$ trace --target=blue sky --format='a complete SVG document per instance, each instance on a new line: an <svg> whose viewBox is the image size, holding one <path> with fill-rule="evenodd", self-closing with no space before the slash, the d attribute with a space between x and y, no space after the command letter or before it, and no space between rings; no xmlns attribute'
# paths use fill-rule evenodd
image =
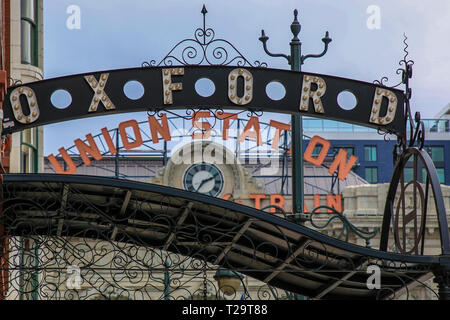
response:
<svg viewBox="0 0 450 320"><path fill-rule="evenodd" d="M202 25L201 7L205 3L207 9L206 24L215 30L217 38L223 38L233 43L250 61L261 60L267 62L269 67L290 69L285 59L268 57L263 51L259 38L262 28L269 37L268 46L273 53L289 53L289 43L292 37L290 27L293 17L293 10L297 7L302 28L299 36L302 43L303 54L322 52L323 45L321 39L327 29L333 40L326 55L319 59L308 59L303 66L303 71L307 71L351 78L371 82L384 76L389 77L388 85L397 84L401 79L395 72L403 55L403 32L408 35L409 59L415 60L413 77L411 84L413 92L412 105L413 112L420 111L423 117L432 117L450 102L450 46L449 42L450 26L450 1L444 0L423 1L419 0L295 0L268 1L256 0L199 1L195 0L44 0L44 76L48 78L85 72L120 68L139 67L143 61L155 60L159 62L179 40L193 37L194 30ZM145 113L85 119L45 126L45 154L56 153L58 148L72 146L75 138L83 138L89 131L97 135L102 127L115 128L119 122L133 118L140 120L145 119ZM65 24L70 15L65 12L70 5L77 5L81 11L81 29L69 29ZM372 5L378 6L380 10L380 29L367 28L367 21L371 14L367 13L367 8Z"/></svg>

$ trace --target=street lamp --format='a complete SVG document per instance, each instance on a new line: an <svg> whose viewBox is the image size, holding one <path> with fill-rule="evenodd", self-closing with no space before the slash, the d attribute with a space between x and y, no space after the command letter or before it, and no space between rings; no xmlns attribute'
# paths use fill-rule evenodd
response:
<svg viewBox="0 0 450 320"><path fill-rule="evenodd" d="M242 282L244 276L238 272L223 268L219 268L213 278L217 281L219 288L225 295L230 296L236 294L238 291ZM245 291L245 285L244 288Z"/></svg>
<svg viewBox="0 0 450 320"><path fill-rule="evenodd" d="M300 217L304 214L304 184L303 161L303 132L302 117L299 115L293 115L291 119L292 129L292 183L292 198L293 202L292 207L294 216L297 216L298 213ZM325 55L328 49L328 45L332 41L327 30L323 39L322 37L322 41L324 44L324 50L319 54L315 54L301 55L301 43L298 35L301 29L301 26L297 18L298 12L296 8L294 11L294 19L291 25L291 31L294 37L292 39L290 43L291 51L291 55L279 54L272 54L267 48L267 42L269 37L265 35L264 29L261 32L261 36L259 39L262 43L265 53L273 57L281 57L285 58L293 71L301 71L301 67L306 59L313 58L319 58ZM303 222L306 218L302 218Z"/></svg>

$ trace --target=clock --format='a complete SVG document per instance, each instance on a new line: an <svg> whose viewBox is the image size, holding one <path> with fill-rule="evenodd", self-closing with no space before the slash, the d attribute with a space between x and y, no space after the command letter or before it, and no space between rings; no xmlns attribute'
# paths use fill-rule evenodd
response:
<svg viewBox="0 0 450 320"><path fill-rule="evenodd" d="M252 176L245 170L236 157L234 152L227 148L223 145L212 141L194 141L183 145L173 151L169 160L165 166L157 170L155 177L151 177L151 182L163 185L222 198L231 196L236 199L240 197L247 197L252 193L264 193L264 185L258 186Z"/></svg>
<svg viewBox="0 0 450 320"><path fill-rule="evenodd" d="M204 194L211 196L216 197L221 193L224 186L224 179L223 175L221 171L218 167L213 164L203 162L194 164L187 168L185 172L183 177L183 181L184 189L192 192L196 192Z"/></svg>

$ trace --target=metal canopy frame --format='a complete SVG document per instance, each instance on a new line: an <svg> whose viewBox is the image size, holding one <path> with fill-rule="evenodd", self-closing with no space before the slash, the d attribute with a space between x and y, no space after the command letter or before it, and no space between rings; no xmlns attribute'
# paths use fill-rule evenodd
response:
<svg viewBox="0 0 450 320"><path fill-rule="evenodd" d="M390 253L362 247L326 236L309 228L286 220L262 211L228 201L159 185L92 176L45 174L9 174L4 177L4 195L2 222L9 237L44 237L45 241L35 240L43 246L47 246L56 239L79 239L85 245L89 239L101 241L114 241L145 247L159 248L181 256L194 257L212 264L215 268L224 267L250 276L277 288L317 298L328 299L368 299L392 297L399 290L430 273L439 262L436 256L418 256ZM369 290L366 285L367 277L366 269L367 265L378 265L381 269L382 288L378 290Z"/></svg>

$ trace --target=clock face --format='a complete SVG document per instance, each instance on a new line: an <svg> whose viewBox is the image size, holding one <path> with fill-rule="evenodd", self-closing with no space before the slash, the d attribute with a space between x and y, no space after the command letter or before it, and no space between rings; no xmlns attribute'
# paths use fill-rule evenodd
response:
<svg viewBox="0 0 450 320"><path fill-rule="evenodd" d="M224 179L222 173L215 165L206 163L197 163L199 164L194 164L187 169L184 175L183 180L184 188L189 191L202 193L207 195L216 197L220 194L223 188L224 184Z"/></svg>

